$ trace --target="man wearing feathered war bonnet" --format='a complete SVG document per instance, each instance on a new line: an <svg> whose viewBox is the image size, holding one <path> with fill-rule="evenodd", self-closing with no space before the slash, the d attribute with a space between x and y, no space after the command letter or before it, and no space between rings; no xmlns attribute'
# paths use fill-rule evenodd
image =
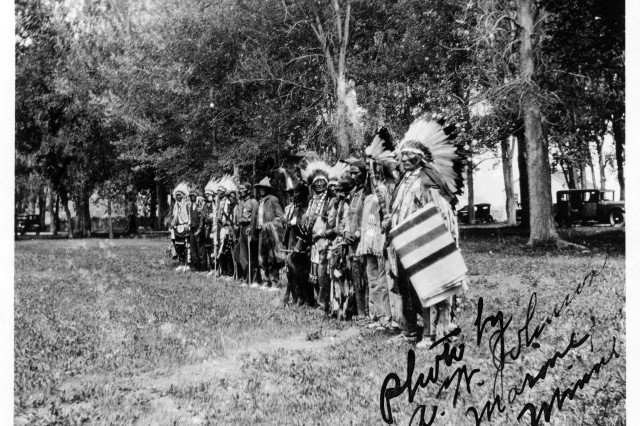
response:
<svg viewBox="0 0 640 426"><path fill-rule="evenodd" d="M259 264L265 281L262 287L263 290L278 291L279 283L279 271L284 263L284 256L282 242L284 235L284 217L282 208L277 198L271 194L273 188L270 184L270 180L266 177L261 181L255 185L261 197L258 208L257 221L257 229L259 233Z"/></svg>
<svg viewBox="0 0 640 426"><path fill-rule="evenodd" d="M230 175L225 175L221 180L218 187L222 197L219 202L218 211L218 225L220 229L219 238L219 246L217 256L220 266L222 275L229 279L234 276L234 257L233 253L234 249L235 231L235 208L237 204L236 193L237 188Z"/></svg>
<svg viewBox="0 0 640 426"><path fill-rule="evenodd" d="M186 183L180 183L174 190L173 194L175 201L172 214L171 231L180 264L175 271L185 271L190 268L187 264L188 258L189 223L188 203L186 199L188 192L188 187Z"/></svg>
<svg viewBox="0 0 640 426"><path fill-rule="evenodd" d="M416 314L422 314L424 326L421 346L429 346L431 342L457 327L451 323L451 297L466 288L466 268L457 248L457 219L450 205L455 202L455 194L460 193L463 184L464 154L459 146L452 144L454 126L442 128L443 123L420 118L411 125L400 145L400 153L404 174L391 199L391 212L384 221L383 228L392 228L389 234L392 243L388 251L396 286L402 298L403 315L407 325L402 335L405 339L420 340ZM442 249L414 264L410 262L440 243L444 244ZM443 275L458 277L448 282L441 281ZM427 205L435 206L435 210L430 210Z"/></svg>
<svg viewBox="0 0 640 426"><path fill-rule="evenodd" d="M313 190L313 194L306 212L303 225L306 231L312 235L313 244L311 250L311 270L309 276L309 281L313 285L319 309L329 312L330 284L327 263L327 248L328 244L325 234L327 226L328 211L330 206L330 200L327 193L327 186L329 181L330 167L324 161L316 160L309 163L302 173L302 177Z"/></svg>
<svg viewBox="0 0 640 426"><path fill-rule="evenodd" d="M214 202L214 197L217 190L217 181L211 180L206 186L204 191L205 199L201 218L205 241L205 257L206 267L210 269L210 271L207 276L215 275L214 264L212 261L212 257L214 246L214 239L216 235L215 220L217 214L216 210L216 206Z"/></svg>
<svg viewBox="0 0 640 426"><path fill-rule="evenodd" d="M195 187L190 190L189 195L190 201L188 205L189 216L190 238L191 262L195 270L203 272L206 264L205 255L205 248L204 233L202 217L202 213L204 201Z"/></svg>

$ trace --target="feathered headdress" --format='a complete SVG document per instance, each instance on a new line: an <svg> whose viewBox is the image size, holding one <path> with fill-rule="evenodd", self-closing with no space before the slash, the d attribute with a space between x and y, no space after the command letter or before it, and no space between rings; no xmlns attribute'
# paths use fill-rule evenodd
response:
<svg viewBox="0 0 640 426"><path fill-rule="evenodd" d="M313 185L314 182L319 179L324 179L328 184L331 167L324 161L320 160L309 161L305 169L301 171L302 178L306 181L309 186Z"/></svg>
<svg viewBox="0 0 640 426"><path fill-rule="evenodd" d="M365 153L368 159L371 159L377 162L395 162L396 160L395 147L393 143L391 135L386 127L382 127L378 132L369 146L365 149Z"/></svg>
<svg viewBox="0 0 640 426"><path fill-rule="evenodd" d="M286 183L285 191L290 191L294 190L295 185L293 180L289 173L282 167L280 167L277 171L283 174L285 178L285 185Z"/></svg>
<svg viewBox="0 0 640 426"><path fill-rule="evenodd" d="M226 192L235 192L237 189L237 187L233 181L233 179L231 175L225 174L218 182L218 187L221 188Z"/></svg>
<svg viewBox="0 0 640 426"><path fill-rule="evenodd" d="M341 161L338 161L334 166L330 168L329 173L329 179L328 183L337 185L342 175L349 171L349 164Z"/></svg>
<svg viewBox="0 0 640 426"><path fill-rule="evenodd" d="M177 193L182 193L183 197L186 197L189 193L189 188L186 182L181 182L181 183L177 185L173 192L173 196L175 197Z"/></svg>
<svg viewBox="0 0 640 426"><path fill-rule="evenodd" d="M207 184L205 187L204 194L209 194L214 195L217 191L219 184L219 180L211 179Z"/></svg>
<svg viewBox="0 0 640 426"><path fill-rule="evenodd" d="M452 143L456 136L454 125L444 126L443 118L437 121L423 118L418 118L410 126L399 146L400 153L410 152L421 155L426 163L432 163L443 179L449 190L454 194L461 194L464 183L464 169L466 162L466 155L463 147Z"/></svg>

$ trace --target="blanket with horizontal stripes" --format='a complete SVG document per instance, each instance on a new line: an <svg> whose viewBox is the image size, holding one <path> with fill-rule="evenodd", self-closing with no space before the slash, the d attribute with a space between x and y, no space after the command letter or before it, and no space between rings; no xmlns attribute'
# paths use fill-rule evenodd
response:
<svg viewBox="0 0 640 426"><path fill-rule="evenodd" d="M390 242L397 255L404 270L417 293L424 307L431 306L459 292L462 288L467 268L461 253L451 233L447 228L441 214L433 202L430 202L407 217L389 232Z"/></svg>

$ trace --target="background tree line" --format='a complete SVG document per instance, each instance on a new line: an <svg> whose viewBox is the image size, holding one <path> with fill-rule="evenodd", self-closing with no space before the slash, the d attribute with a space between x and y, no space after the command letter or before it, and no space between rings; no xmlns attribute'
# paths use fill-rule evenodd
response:
<svg viewBox="0 0 640 426"><path fill-rule="evenodd" d="M330 159L343 158L363 147L380 125L387 125L398 139L418 114L440 113L456 124L468 148L472 168L475 155L490 149L501 153L503 160L512 158L516 142L525 225L531 225L531 243L557 239L551 211L550 170L563 171L570 188L585 185L587 177L605 187L605 166L615 166L624 200L624 2L620 0L470 0L208 0L79 0L75 2L16 0L16 24L16 202L44 206L47 197L55 218L61 205L71 224L70 202L78 214L76 233L90 235L89 198L95 193L108 202L126 206L127 214L135 218L138 194L148 193L151 216L159 229L166 225L167 194L180 179L203 185L213 176L229 173L255 180L275 173L291 153L304 148ZM508 222L516 223L511 161L504 161ZM607 158L602 145L607 133L615 139L615 158ZM473 204L473 174L469 172L469 205Z"/></svg>

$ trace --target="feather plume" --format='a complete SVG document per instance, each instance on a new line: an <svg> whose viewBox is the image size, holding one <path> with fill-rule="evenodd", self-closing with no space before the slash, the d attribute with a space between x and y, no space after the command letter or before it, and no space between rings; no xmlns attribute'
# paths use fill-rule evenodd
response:
<svg viewBox="0 0 640 426"><path fill-rule="evenodd" d="M285 189L287 190L291 190L295 187L293 179L287 171L283 167L279 167L281 168L278 168L278 172L284 175L285 179L286 186Z"/></svg>
<svg viewBox="0 0 640 426"><path fill-rule="evenodd" d="M218 184L221 187L227 192L235 192L237 189L237 187L233 180L232 176L228 174L225 174L221 179Z"/></svg>
<svg viewBox="0 0 640 426"><path fill-rule="evenodd" d="M338 161L334 166L330 168L329 175L329 180L337 182L344 173L348 172L350 168L348 164L344 162L340 161Z"/></svg>
<svg viewBox="0 0 640 426"><path fill-rule="evenodd" d="M301 171L302 178L311 186L316 178L319 176L323 176L328 182L331 168L325 161L321 160L312 160L314 161L309 161L305 169Z"/></svg>
<svg viewBox="0 0 640 426"><path fill-rule="evenodd" d="M436 170L442 177L448 188L454 194L460 194L464 185L464 173L466 162L466 154L462 146L457 145L452 141L456 138L455 125L444 126L444 120L441 119L437 121L423 118L419 118L411 124L399 146L400 151L406 150L419 150L424 156L426 162L431 162Z"/></svg>
<svg viewBox="0 0 640 426"><path fill-rule="evenodd" d="M179 192L180 192L184 195L182 196L187 196L189 193L189 188L186 182L181 182L181 183L177 185L173 192L173 196L175 197L175 195Z"/></svg>
<svg viewBox="0 0 640 426"><path fill-rule="evenodd" d="M205 187L204 193L207 194L207 193L214 194L216 193L219 185L219 180L215 180L213 177L207 184Z"/></svg>
<svg viewBox="0 0 640 426"><path fill-rule="evenodd" d="M367 158L382 162L383 161L395 161L395 149L391 135L386 127L382 127L378 132L369 146L364 150Z"/></svg>

